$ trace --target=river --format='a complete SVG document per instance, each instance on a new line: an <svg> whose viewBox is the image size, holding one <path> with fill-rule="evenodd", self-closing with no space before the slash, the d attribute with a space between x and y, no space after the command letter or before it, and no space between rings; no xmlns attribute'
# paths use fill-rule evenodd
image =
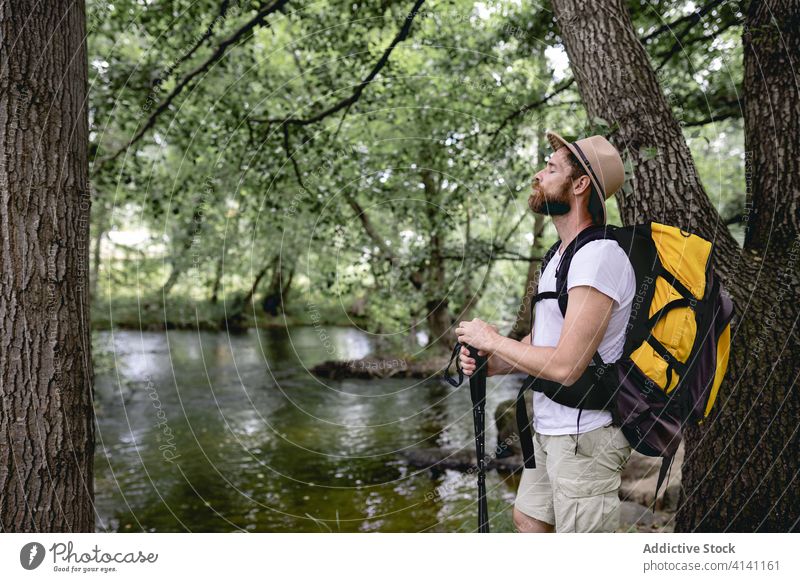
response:
<svg viewBox="0 0 800 582"><path fill-rule="evenodd" d="M475 476L448 470L438 474L409 466L400 453L416 447L472 448L474 444L468 382L456 390L437 379L321 380L307 370L325 359L357 359L372 352L370 336L352 328L327 328L325 339L314 326L289 329L252 329L244 335L170 330L159 332L114 331L94 333L93 347L110 365L100 366L95 378L96 443L95 484L98 531L199 532L255 531L260 532L473 532L477 525L476 485ZM508 531L517 478L492 471L486 478L493 531ZM514 397L517 383L501 377L489 379L487 402L487 452L497 443L493 415L498 402Z"/></svg>

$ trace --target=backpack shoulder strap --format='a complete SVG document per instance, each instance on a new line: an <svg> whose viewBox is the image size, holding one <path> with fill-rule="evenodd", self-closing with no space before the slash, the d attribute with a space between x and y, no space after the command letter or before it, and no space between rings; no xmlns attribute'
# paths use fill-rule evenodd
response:
<svg viewBox="0 0 800 582"><path fill-rule="evenodd" d="M573 258L577 251L590 242L608 239L616 240L612 232L618 227L611 225L593 225L582 230L570 243L565 250L560 263L556 271L556 292L558 295L559 307L563 316L566 316L568 298L567 285L568 272Z"/></svg>
<svg viewBox="0 0 800 582"><path fill-rule="evenodd" d="M541 262L540 269L540 273L545 270L549 262L555 254L561 244L561 240L559 238L548 250L545 254Z"/></svg>
<svg viewBox="0 0 800 582"><path fill-rule="evenodd" d="M539 277L541 277L549 262L555 254L561 243L559 238L547 251L541 261L539 272ZM530 314L529 329L532 333L533 327L535 303L539 300L548 297L548 293L539 294L538 291L531 296L529 307Z"/></svg>
<svg viewBox="0 0 800 582"><path fill-rule="evenodd" d="M593 225L581 231L570 243L565 250L560 263L556 271L556 292L559 306L562 316L566 317L568 298L567 282L568 284L568 274L572 259L578 250L590 242L597 240L603 240L608 239L617 240L614 236L613 232L617 227L613 225ZM593 355L592 359L597 366L602 366L604 363L597 350Z"/></svg>

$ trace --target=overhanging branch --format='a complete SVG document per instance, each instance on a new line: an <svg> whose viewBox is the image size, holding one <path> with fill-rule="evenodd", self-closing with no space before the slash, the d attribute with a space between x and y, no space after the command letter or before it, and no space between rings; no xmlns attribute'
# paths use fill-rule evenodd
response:
<svg viewBox="0 0 800 582"><path fill-rule="evenodd" d="M97 171L106 164L113 161L135 144L144 136L146 132L154 126L158 117L170 106L174 99L186 89L192 81L206 71L223 57L228 48L236 43L247 34L259 25L264 25L266 17L282 8L289 0L275 0L272 4L262 9L252 18L221 42L207 59L193 70L186 74L177 84L164 100L160 102L134 136L128 141L126 145L108 156L100 159L93 165L93 172ZM182 61L188 58L185 54L181 59ZM191 49L190 53L196 50L196 46Z"/></svg>
<svg viewBox="0 0 800 582"><path fill-rule="evenodd" d="M366 77L356 87L351 95L322 111L308 118L287 117L283 118L272 118L264 120L254 119L250 121L271 124L287 124L301 126L310 125L336 113L344 108L348 108L358 101L367 85L372 82L386 65L392 52L398 44L407 38L413 21L419 9L425 0L417 0L400 30Z"/></svg>

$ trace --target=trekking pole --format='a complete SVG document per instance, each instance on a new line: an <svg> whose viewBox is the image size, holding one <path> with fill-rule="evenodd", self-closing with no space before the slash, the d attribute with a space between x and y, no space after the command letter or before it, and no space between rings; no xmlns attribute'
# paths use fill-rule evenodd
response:
<svg viewBox="0 0 800 582"><path fill-rule="evenodd" d="M484 356L479 356L477 348L464 344L469 352L469 356L476 361L476 368L469 381L473 413L473 419L478 472L478 533L489 533L488 508L486 495L485 472L485 416L486 382L488 366L488 358ZM444 373L444 377L451 385L458 387L463 380L463 373L457 360L462 344L456 343L450 363ZM459 377L457 382L449 374L449 369L453 359L456 359L456 367Z"/></svg>
<svg viewBox="0 0 800 582"><path fill-rule="evenodd" d="M485 474L485 414L486 384L488 361L487 356L479 356L477 349L467 345L469 356L476 360L476 370L470 377L470 390L473 407L473 415L478 471L478 533L489 533L488 510L486 495Z"/></svg>

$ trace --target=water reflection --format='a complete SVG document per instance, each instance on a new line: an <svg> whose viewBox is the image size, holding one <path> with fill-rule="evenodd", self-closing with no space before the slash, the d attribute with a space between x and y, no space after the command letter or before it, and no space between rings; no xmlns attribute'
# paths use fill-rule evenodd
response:
<svg viewBox="0 0 800 582"><path fill-rule="evenodd" d="M436 475L407 466L400 452L417 447L473 448L471 412L467 384L456 390L436 380L324 381L310 375L308 368L330 357L330 345L342 359L359 359L370 352L370 337L352 329L326 328L328 340L324 346L315 327L255 331L241 336L190 331L98 333L94 338L95 350L112 349L116 367L95 377L97 421L96 493L98 531L472 531L476 520L474 477L449 471ZM515 484L492 472L487 480L492 512L508 512ZM491 383L487 409L493 411L498 402L515 395L513 382ZM487 417L487 450L496 439L491 413Z"/></svg>

